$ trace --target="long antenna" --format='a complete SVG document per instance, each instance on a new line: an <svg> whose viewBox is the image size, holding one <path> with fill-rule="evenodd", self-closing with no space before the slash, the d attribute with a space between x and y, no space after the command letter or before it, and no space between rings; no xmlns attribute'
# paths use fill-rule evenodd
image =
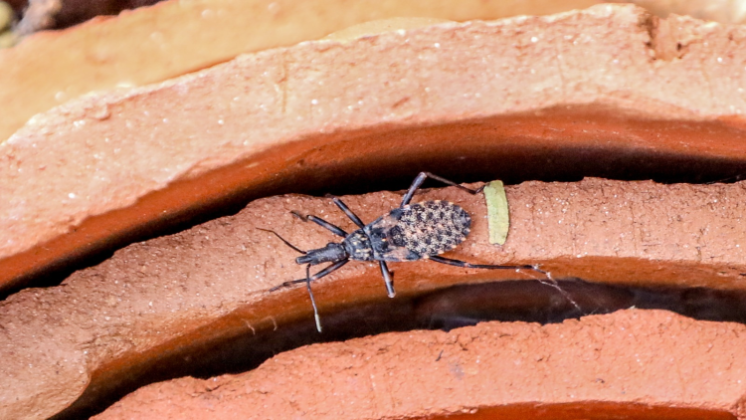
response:
<svg viewBox="0 0 746 420"><path fill-rule="evenodd" d="M307 252L300 249L290 243L282 237L279 234L272 230L260 228L256 228L256 229L274 234L276 236L283 242L288 246L294 250L306 256Z"/></svg>

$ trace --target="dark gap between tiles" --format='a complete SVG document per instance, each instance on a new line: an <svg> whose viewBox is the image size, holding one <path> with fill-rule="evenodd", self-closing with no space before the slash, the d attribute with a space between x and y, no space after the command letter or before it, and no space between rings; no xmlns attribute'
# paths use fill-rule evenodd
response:
<svg viewBox="0 0 746 420"><path fill-rule="evenodd" d="M322 167L305 163L302 159L271 183L249 191L235 191L216 202L178 214L166 221L159 221L110 239L93 251L87 251L52 264L15 282L14 286L0 291L0 301L26 287L55 287L75 271L99 264L113 255L114 251L131 243L179 232L213 219L237 213L252 201L264 197L292 193L322 196L328 193L336 195L363 194L378 191L402 191L407 189L418 172L429 171L457 182L486 182L499 179L509 186L531 180L565 182L575 182L587 177L598 177L620 180L652 180L663 183L691 183L736 182L746 177L746 160L709 158L648 152L643 150L623 151L612 148L559 148L547 150L535 150L531 147L503 150L496 144L487 149L473 151L463 150L463 154L445 156L434 151L425 156L405 156L394 162L362 158L358 161L328 164ZM423 187L443 187L440 183L429 181Z"/></svg>
<svg viewBox="0 0 746 420"><path fill-rule="evenodd" d="M312 317L270 329L260 330L213 341L206 346L183 347L155 360L149 360L128 371L116 372L112 381L99 381L95 373L87 390L76 402L53 418L58 420L85 418L101 412L127 394L147 384L185 376L207 378L223 374L244 372L255 368L272 356L307 344L342 340L387 332L421 329L437 329L448 330L487 321L554 323L594 314L603 314L632 307L643 309L664 309L700 320L746 323L746 292L725 291L699 288L639 288L590 283L575 279L558 281L559 287L577 303L577 308L559 290L536 281L519 280L456 286L411 297L400 297L371 302L330 312L321 310L324 333L318 334Z"/></svg>

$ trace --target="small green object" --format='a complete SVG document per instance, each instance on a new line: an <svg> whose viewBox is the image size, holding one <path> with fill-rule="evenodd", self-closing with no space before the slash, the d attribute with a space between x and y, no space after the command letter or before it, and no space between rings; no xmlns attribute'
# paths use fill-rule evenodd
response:
<svg viewBox="0 0 746 420"><path fill-rule="evenodd" d="M14 12L12 8L8 3L4 1L0 1L0 32L3 32L5 29L10 27L14 17Z"/></svg>
<svg viewBox="0 0 746 420"><path fill-rule="evenodd" d="M491 181L488 186L483 189L485 196L487 205L489 233L489 243L503 245L506 240L509 228L509 212L506 194L502 181Z"/></svg>
<svg viewBox="0 0 746 420"><path fill-rule="evenodd" d="M0 49L13 47L18 41L17 36L11 31L9 30L4 32L0 32Z"/></svg>

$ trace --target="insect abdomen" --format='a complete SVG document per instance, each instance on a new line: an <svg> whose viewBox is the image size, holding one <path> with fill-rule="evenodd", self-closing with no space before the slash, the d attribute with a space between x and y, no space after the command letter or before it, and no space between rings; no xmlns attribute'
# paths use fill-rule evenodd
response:
<svg viewBox="0 0 746 420"><path fill-rule="evenodd" d="M396 209L367 226L366 231L370 237L375 259L381 259L387 261L412 261L443 253L452 249L465 240L470 230L471 219L468 213L462 208L452 203L441 201L427 201Z"/></svg>

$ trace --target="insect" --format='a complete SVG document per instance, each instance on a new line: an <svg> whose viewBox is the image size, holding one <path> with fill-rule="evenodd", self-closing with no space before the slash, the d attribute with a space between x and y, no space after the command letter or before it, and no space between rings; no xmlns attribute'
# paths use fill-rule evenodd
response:
<svg viewBox="0 0 746 420"><path fill-rule="evenodd" d="M442 201L426 201L410 205L411 198L428 177L473 194L481 192L484 186L476 190L468 188L428 172L420 172L402 199L400 206L366 225L339 198L331 197L334 203L357 225L358 229L350 233L313 215L302 216L296 212L291 212L305 221L311 221L344 238L341 242L332 242L321 248L304 251L291 244L274 231L262 229L275 235L288 246L303 255L295 259L297 264L306 265L306 278L286 282L271 289L271 291L294 284L305 282L313 307L317 330L321 332L322 328L316 303L311 288L311 283L339 269L351 260L366 261L378 261L389 298L395 297L393 274L388 268L386 262L400 262L427 259L436 262L464 268L497 269L528 269L547 274L533 265L518 265L514 266L475 264L439 256L443 253L453 249L466 239L471 227L471 217L464 209L453 203ZM311 266L332 263L314 275L310 273Z"/></svg>

